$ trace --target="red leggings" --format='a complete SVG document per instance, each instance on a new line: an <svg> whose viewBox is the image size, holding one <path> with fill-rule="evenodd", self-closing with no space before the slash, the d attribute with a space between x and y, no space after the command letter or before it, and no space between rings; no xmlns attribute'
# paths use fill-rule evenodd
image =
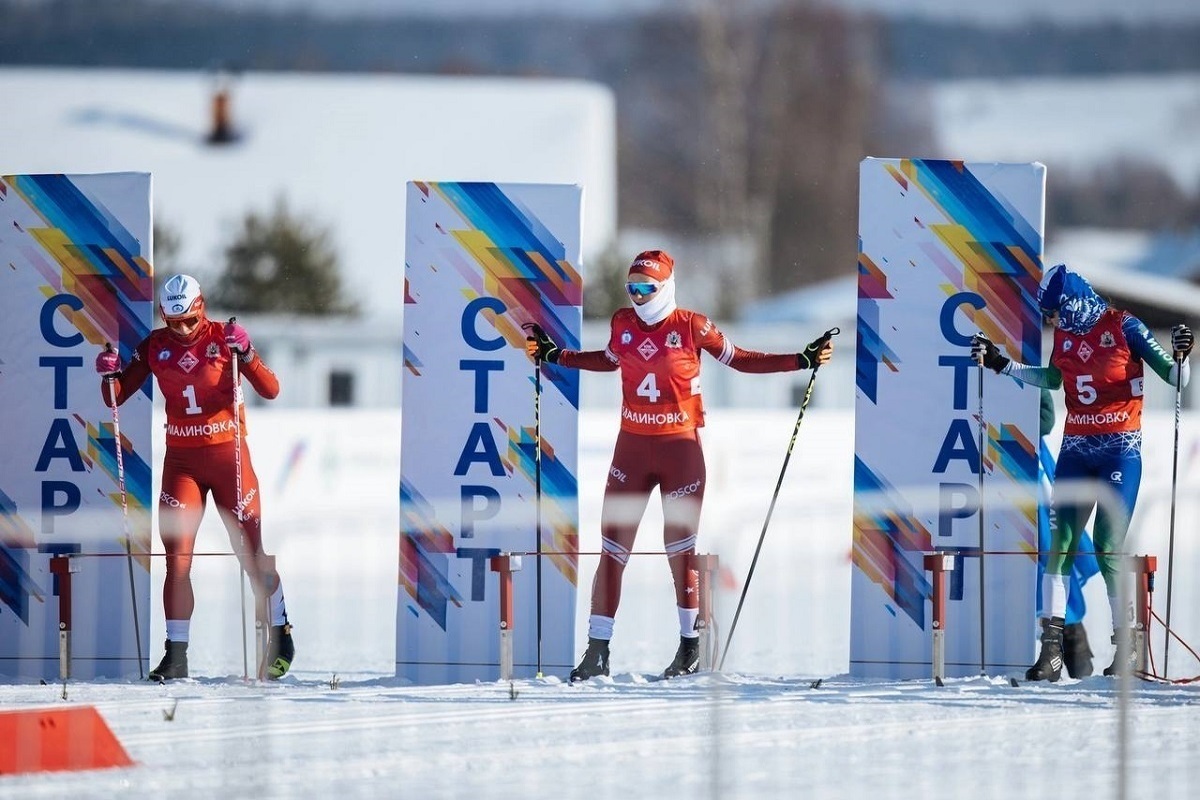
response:
<svg viewBox="0 0 1200 800"><path fill-rule="evenodd" d="M668 436L647 436L621 431L618 436L606 486L601 515L602 553L593 583L591 613L614 618L620 599L623 573L651 492L657 485L662 497L664 520L663 539L679 608L698 608L698 576L693 560L705 485L706 469L698 431Z"/></svg>
<svg viewBox="0 0 1200 800"><path fill-rule="evenodd" d="M278 575L267 559L262 558L260 489L244 439L241 448L241 486L242 520L238 521L238 509L236 445L232 442L193 448L168 448L165 455L159 504L159 530L166 554L166 578L164 586L164 612L167 620L190 620L194 607L194 597L190 577L190 572L197 534L210 492L229 535L231 545L251 581L256 596L261 606L278 585Z"/></svg>

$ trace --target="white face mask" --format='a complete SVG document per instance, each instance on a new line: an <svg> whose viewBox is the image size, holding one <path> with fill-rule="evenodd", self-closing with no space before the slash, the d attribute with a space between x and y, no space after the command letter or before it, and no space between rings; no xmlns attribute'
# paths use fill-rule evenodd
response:
<svg viewBox="0 0 1200 800"><path fill-rule="evenodd" d="M632 304L633 308L642 322L648 325L654 325L663 320L676 309L674 276L673 275L660 284L658 289L649 301L641 305Z"/></svg>

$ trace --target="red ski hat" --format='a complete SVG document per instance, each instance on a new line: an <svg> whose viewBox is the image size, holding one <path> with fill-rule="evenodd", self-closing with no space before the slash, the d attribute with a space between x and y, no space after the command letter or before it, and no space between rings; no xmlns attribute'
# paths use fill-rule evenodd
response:
<svg viewBox="0 0 1200 800"><path fill-rule="evenodd" d="M661 283L672 277L674 261L669 254L661 250L648 250L640 253L636 256L631 265L629 271L630 276L637 274L644 275Z"/></svg>

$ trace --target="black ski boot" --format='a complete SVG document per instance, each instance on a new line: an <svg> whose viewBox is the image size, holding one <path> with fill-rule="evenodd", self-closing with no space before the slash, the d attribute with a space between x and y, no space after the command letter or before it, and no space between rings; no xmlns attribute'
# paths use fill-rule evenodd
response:
<svg viewBox="0 0 1200 800"><path fill-rule="evenodd" d="M188 677L187 648L189 643L165 640L165 655L157 667L149 673L149 679L160 683L169 680Z"/></svg>
<svg viewBox="0 0 1200 800"><path fill-rule="evenodd" d="M294 642L291 634L292 626L286 622L282 625L271 627L265 659L265 675L268 679L276 680L284 676L289 670L295 654Z"/></svg>
<svg viewBox="0 0 1200 800"><path fill-rule="evenodd" d="M1083 624L1078 622L1065 625L1063 640L1063 661L1070 678L1079 679L1090 677L1093 672L1092 653Z"/></svg>
<svg viewBox="0 0 1200 800"><path fill-rule="evenodd" d="M1043 631L1041 637L1041 648L1037 662L1026 671L1026 680L1033 681L1046 680L1052 682L1059 681L1063 664L1063 648L1064 620L1060 616L1042 620Z"/></svg>
<svg viewBox="0 0 1200 800"><path fill-rule="evenodd" d="M662 678L671 678L683 675L693 674L698 671L700 650L699 643L699 637L681 637L679 646L672 662L663 672Z"/></svg>
<svg viewBox="0 0 1200 800"><path fill-rule="evenodd" d="M1131 675L1137 670L1137 659L1134 645L1136 632L1132 628L1126 631L1127 644L1121 645L1119 632L1114 632L1110 640L1116 647L1112 663L1102 671L1105 676L1117 676L1127 669Z"/></svg>
<svg viewBox="0 0 1200 800"><path fill-rule="evenodd" d="M596 676L609 676L609 641L589 637L587 647L579 664L570 674L570 682L576 682L583 681Z"/></svg>

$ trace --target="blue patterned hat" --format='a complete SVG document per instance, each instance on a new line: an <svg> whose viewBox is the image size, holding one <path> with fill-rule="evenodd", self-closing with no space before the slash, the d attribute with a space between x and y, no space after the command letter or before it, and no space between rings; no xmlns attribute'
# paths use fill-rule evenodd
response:
<svg viewBox="0 0 1200 800"><path fill-rule="evenodd" d="M1065 264L1058 264L1045 273L1038 294L1038 305L1046 316L1058 312L1058 327L1076 335L1086 334L1097 322L1108 306L1107 302L1096 293L1088 281L1080 275L1069 270Z"/></svg>

